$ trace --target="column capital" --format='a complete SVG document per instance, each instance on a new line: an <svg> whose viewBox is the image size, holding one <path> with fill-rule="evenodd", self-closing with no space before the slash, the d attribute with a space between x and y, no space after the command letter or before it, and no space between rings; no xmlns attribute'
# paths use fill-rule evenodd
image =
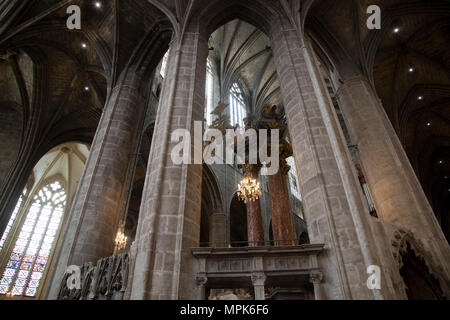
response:
<svg viewBox="0 0 450 320"><path fill-rule="evenodd" d="M323 273L320 271L312 271L310 274L310 283L315 284L320 284L323 280Z"/></svg>
<svg viewBox="0 0 450 320"><path fill-rule="evenodd" d="M266 273L260 272L254 272L253 274L252 272L251 279L254 286L264 286L267 278L265 274Z"/></svg>
<svg viewBox="0 0 450 320"><path fill-rule="evenodd" d="M201 288L205 286L206 285L208 281L208 276L207 278L206 274L200 274L195 277L195 282L197 286L197 287Z"/></svg>

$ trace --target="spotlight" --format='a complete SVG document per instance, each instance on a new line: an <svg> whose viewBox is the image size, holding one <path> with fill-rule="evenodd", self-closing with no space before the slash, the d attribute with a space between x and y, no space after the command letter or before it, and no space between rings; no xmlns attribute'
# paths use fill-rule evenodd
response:
<svg viewBox="0 0 450 320"><path fill-rule="evenodd" d="M429 122L426 124L429 128L431 126L431 122Z"/></svg>
<svg viewBox="0 0 450 320"><path fill-rule="evenodd" d="M394 28L394 33L398 33L400 30L399 28Z"/></svg>
<svg viewBox="0 0 450 320"><path fill-rule="evenodd" d="M102 7L101 6L101 3L98 1L95 2L95 7L98 8Z"/></svg>
<svg viewBox="0 0 450 320"><path fill-rule="evenodd" d="M423 100L423 96L419 96L418 99L419 100Z"/></svg>
<svg viewBox="0 0 450 320"><path fill-rule="evenodd" d="M82 48L87 48L87 44L85 43L83 43L81 44Z"/></svg>
<svg viewBox="0 0 450 320"><path fill-rule="evenodd" d="M411 73L414 72L414 68L412 67L410 67L408 71Z"/></svg>
<svg viewBox="0 0 450 320"><path fill-rule="evenodd" d="M89 87L87 86L85 86L84 89L85 91L89 91Z"/></svg>

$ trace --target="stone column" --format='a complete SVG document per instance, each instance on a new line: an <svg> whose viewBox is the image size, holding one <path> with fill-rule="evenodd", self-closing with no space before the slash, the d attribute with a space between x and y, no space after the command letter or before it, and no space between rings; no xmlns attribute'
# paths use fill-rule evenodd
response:
<svg viewBox="0 0 450 320"><path fill-rule="evenodd" d="M265 289L266 275L262 272L256 272L252 274L251 278L253 286L254 286L255 300L260 301L264 301L265 299Z"/></svg>
<svg viewBox="0 0 450 320"><path fill-rule="evenodd" d="M172 142L171 134L176 130L183 131L193 137L188 145L193 152L202 154L202 130L201 125L203 119L206 69L206 60L209 52L207 41L199 32L199 27L193 23L184 33L182 39L174 39L171 46L166 79L163 86L156 122L153 141L149 158L149 164L143 194L136 238L134 245L136 250L136 260L131 289L131 299L137 300L180 299L201 299L202 291L195 284L197 262L191 253L191 248L199 246L201 213L202 159L192 156L188 164L174 164L172 157L174 147L180 145L179 141ZM199 124L196 137L193 128ZM200 143L195 143L195 138L200 136Z"/></svg>
<svg viewBox="0 0 450 320"><path fill-rule="evenodd" d="M248 235L248 239L249 247L253 247L264 246L264 232L262 220L261 209L261 204L259 199L254 202L252 201L247 202L247 217Z"/></svg>
<svg viewBox="0 0 450 320"><path fill-rule="evenodd" d="M294 221L289 194L289 191L287 185L287 178L283 169L282 169L276 174L268 177L268 181L270 198L271 207L272 227L275 246L293 246L298 244Z"/></svg>
<svg viewBox="0 0 450 320"><path fill-rule="evenodd" d="M338 89L337 96L341 103L341 107L347 121L351 137L358 146L362 166L379 217L383 220L413 232L417 237L421 239L427 248L435 252L435 256L449 273L450 252L448 244L431 208L398 137L377 95L372 87L364 77L360 76L348 80Z"/></svg>
<svg viewBox="0 0 450 320"><path fill-rule="evenodd" d="M263 226L262 217L261 204L260 199L256 199L256 201L247 201L246 205L247 211L247 221L248 239L248 243L249 247L253 247L264 246L264 230ZM250 177L254 179L258 179L258 175L261 165L244 164L246 165L239 165L239 168L242 169L244 177ZM248 164L248 156L246 161Z"/></svg>
<svg viewBox="0 0 450 320"><path fill-rule="evenodd" d="M324 243L327 249L318 258L318 264L324 275L326 282L322 284L323 292L326 299L351 299L355 297L362 299L373 299L373 295L367 288L362 279L366 278L366 269L362 252L347 197L332 140L327 128L330 123L323 115L317 94L314 89L317 84L317 80L313 80L307 66L312 63L306 59L304 40L288 21L281 18L273 23L270 34L274 56L274 60L280 80L281 91L287 118L290 137L303 198L309 234L312 243Z"/></svg>
<svg viewBox="0 0 450 320"><path fill-rule="evenodd" d="M313 271L310 275L310 281L313 285L314 286L314 290L315 300L323 300L324 298L322 291L321 284L323 279L323 275L322 273L317 271Z"/></svg>
<svg viewBox="0 0 450 320"><path fill-rule="evenodd" d="M143 116L144 106L143 99L140 99L138 90L141 79L136 72L130 72L112 91L108 99L95 136L82 178L79 185L67 222L67 230L63 239L49 297L55 299L60 286L60 282L68 265L81 265L87 262L95 262L102 258L112 255L114 250L114 241L124 201L125 190L131 177L127 174L131 159L130 155L134 150L137 139L139 119Z"/></svg>
<svg viewBox="0 0 450 320"><path fill-rule="evenodd" d="M227 218L226 214L222 213L215 213L210 216L210 247L227 247Z"/></svg>

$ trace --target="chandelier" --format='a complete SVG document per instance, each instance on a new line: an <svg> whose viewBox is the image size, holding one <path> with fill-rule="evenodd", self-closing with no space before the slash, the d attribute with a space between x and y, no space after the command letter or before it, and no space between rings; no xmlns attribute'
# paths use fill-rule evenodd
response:
<svg viewBox="0 0 450 320"><path fill-rule="evenodd" d="M260 183L255 179L251 177L245 177L238 185L238 190L237 194L239 198L247 204L250 200L250 202L254 202L260 198L261 194L261 190Z"/></svg>
<svg viewBox="0 0 450 320"><path fill-rule="evenodd" d="M117 233L115 240L116 252L118 252L125 248L127 243L128 238L125 235L123 231L123 230L122 226Z"/></svg>

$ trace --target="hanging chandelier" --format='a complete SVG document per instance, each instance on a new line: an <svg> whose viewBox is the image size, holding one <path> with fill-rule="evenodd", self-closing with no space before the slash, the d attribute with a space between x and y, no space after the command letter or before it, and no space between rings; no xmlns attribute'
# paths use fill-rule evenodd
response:
<svg viewBox="0 0 450 320"><path fill-rule="evenodd" d="M126 247L128 238L125 235L123 231L123 230L122 226L118 231L115 240L116 252L118 252L120 251Z"/></svg>
<svg viewBox="0 0 450 320"><path fill-rule="evenodd" d="M238 190L237 194L239 198L247 204L249 202L254 202L260 198L261 194L261 190L260 183L255 179L251 177L245 177L238 185Z"/></svg>

